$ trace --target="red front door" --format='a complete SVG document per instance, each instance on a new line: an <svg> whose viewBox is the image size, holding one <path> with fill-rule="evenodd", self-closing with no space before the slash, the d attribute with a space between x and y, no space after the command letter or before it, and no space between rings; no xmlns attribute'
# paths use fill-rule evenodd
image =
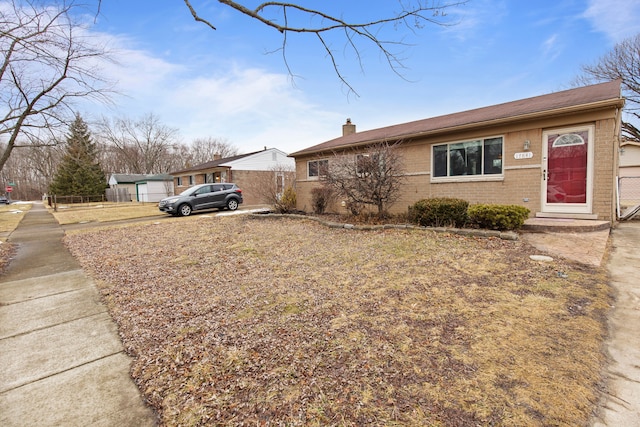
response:
<svg viewBox="0 0 640 427"><path fill-rule="evenodd" d="M590 213L590 190L589 186L590 164L591 134L590 127L568 131L550 131L544 133L545 155L545 160L543 176L543 210L550 212L585 213Z"/></svg>

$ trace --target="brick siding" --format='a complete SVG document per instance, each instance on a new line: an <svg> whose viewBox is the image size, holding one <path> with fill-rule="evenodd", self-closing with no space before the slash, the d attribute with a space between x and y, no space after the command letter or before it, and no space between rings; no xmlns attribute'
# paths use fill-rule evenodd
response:
<svg viewBox="0 0 640 427"><path fill-rule="evenodd" d="M481 203L514 204L527 207L533 216L542 209L542 130L573 126L594 125L594 152L592 213L597 215L598 219L610 221L615 220L615 186L617 145L615 109L550 119L525 122L507 126L480 129L403 143L403 154L406 179L400 199L389 209L390 213L405 213L408 206L423 198L438 197L454 197L466 200L472 204ZM503 168L504 179L497 181L480 181L431 183L431 148L434 144L473 140L493 136L503 136L504 151ZM307 180L307 161L323 157L302 156L296 158L296 178L297 208L306 211L312 211L311 189L319 184L318 180ZM531 141L529 151L534 155L528 159L515 159L513 155L524 151L525 140ZM337 212L347 212L338 203L332 209ZM332 154L324 157L330 159Z"/></svg>

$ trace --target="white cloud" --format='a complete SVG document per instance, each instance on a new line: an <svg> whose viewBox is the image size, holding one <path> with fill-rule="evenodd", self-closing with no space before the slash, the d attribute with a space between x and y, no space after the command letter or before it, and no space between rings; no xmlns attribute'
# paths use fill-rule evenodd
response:
<svg viewBox="0 0 640 427"><path fill-rule="evenodd" d="M227 138L233 144L247 151L259 150L264 146L275 147L287 152L294 151L322 141L322 127L327 125L327 116L334 116L305 101L304 95L290 84L286 75L270 73L255 68L243 69L236 66L229 69L225 73L188 79L171 88L161 97L162 108L173 117L180 119L182 132L188 140L200 137L211 136ZM337 120L332 118L328 125L334 124Z"/></svg>
<svg viewBox="0 0 640 427"><path fill-rule="evenodd" d="M639 32L638 23L640 20L640 2L637 0L589 0L589 6L584 13L584 17L590 21L595 30L604 33L614 43L619 42L626 38L633 36Z"/></svg>
<svg viewBox="0 0 640 427"><path fill-rule="evenodd" d="M184 142L189 142L196 138L210 136L227 140L244 152L259 150L265 146L278 148L286 152L292 152L334 137L338 129L339 119L335 113L328 113L306 100L304 94L293 86L286 74L271 73L258 68L247 67L229 62L200 64L193 62L186 64L175 64L136 47L134 42L126 38L101 34L92 35L111 48L118 63L100 64L106 79L117 82L116 91L120 94L113 97L115 107L108 111L104 105L85 105L92 117L115 116L136 119L148 113L155 113L165 125L179 129Z"/></svg>
<svg viewBox="0 0 640 427"><path fill-rule="evenodd" d="M543 42L542 47L543 55L547 61L551 61L557 58L561 53L562 49L559 44L558 35L554 34L549 37Z"/></svg>
<svg viewBox="0 0 640 427"><path fill-rule="evenodd" d="M118 82L118 89L125 94L139 93L140 94L147 94L151 92L156 92L163 83L169 81L183 71L183 66L176 64L172 64L142 51L128 50L118 52L119 63L106 71L111 73L113 78Z"/></svg>
<svg viewBox="0 0 640 427"><path fill-rule="evenodd" d="M503 1L489 0L476 0L476 1L445 10L454 25L445 28L445 33L449 36L454 36L457 40L462 42L474 39L478 33L486 30L487 24L496 25L507 16L508 12L507 4Z"/></svg>

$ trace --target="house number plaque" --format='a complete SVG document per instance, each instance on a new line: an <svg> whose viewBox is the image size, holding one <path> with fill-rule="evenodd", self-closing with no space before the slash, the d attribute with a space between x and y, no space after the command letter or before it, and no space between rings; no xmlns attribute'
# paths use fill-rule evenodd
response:
<svg viewBox="0 0 640 427"><path fill-rule="evenodd" d="M533 152L519 152L514 154L514 159L528 159L533 158Z"/></svg>

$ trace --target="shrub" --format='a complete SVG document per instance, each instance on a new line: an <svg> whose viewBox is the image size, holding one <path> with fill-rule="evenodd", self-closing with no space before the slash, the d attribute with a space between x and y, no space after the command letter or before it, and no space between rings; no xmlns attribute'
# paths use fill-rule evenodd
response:
<svg viewBox="0 0 640 427"><path fill-rule="evenodd" d="M295 210L297 201L295 191L291 185L285 188L283 193L275 207L278 213L287 213Z"/></svg>
<svg viewBox="0 0 640 427"><path fill-rule="evenodd" d="M467 201L461 199L451 198L431 198L420 200L410 207L408 214L409 220L422 226L440 227L445 226L463 227L467 221L467 210L469 205Z"/></svg>
<svg viewBox="0 0 640 427"><path fill-rule="evenodd" d="M332 188L325 186L320 187L316 187L311 190L312 200L312 206L314 214L323 214L326 210L327 206L332 202L335 197L334 192Z"/></svg>
<svg viewBox="0 0 640 427"><path fill-rule="evenodd" d="M346 207L352 215L357 217L357 216L361 215L364 211L364 205L361 203L353 201L347 201L346 203Z"/></svg>
<svg viewBox="0 0 640 427"><path fill-rule="evenodd" d="M469 207L468 212L469 219L471 223L481 228L496 230L516 230L522 227L529 214L530 210L522 206L516 205L479 204Z"/></svg>

